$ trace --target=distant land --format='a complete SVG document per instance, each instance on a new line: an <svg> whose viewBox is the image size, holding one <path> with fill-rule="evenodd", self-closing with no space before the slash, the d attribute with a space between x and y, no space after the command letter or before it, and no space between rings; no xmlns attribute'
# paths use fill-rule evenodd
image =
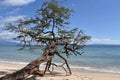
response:
<svg viewBox="0 0 120 80"><path fill-rule="evenodd" d="M95 43L97 44L85 44L88 46L120 46L120 44L101 44Z"/></svg>
<svg viewBox="0 0 120 80"><path fill-rule="evenodd" d="M18 44L19 43L9 41L3 40L0 39L0 46L4 46L11 45L12 46L13 44L13 46ZM86 46L115 46L113 45L118 46L115 44L86 44ZM117 45L120 46L120 44Z"/></svg>

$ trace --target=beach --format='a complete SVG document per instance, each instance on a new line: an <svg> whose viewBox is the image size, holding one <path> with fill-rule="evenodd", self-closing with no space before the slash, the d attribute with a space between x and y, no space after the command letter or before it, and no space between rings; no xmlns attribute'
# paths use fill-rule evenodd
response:
<svg viewBox="0 0 120 80"><path fill-rule="evenodd" d="M103 45L98 46L94 45L95 46L88 46L85 48L85 52L81 56L77 56L71 55L70 58L65 58L67 59L72 71L72 75L70 76L66 76L66 72L61 68L55 67L55 69L52 75L48 72L46 73L44 77L36 77L31 75L29 78L29 80L120 80L120 46L106 45L107 46ZM14 71L22 69L22 68L33 60L34 60L39 57L42 53L43 52L39 50L37 51L27 51L29 50L17 51L18 47L14 46L0 46L0 76L14 72ZM53 62L59 65L61 65L63 61L57 56L54 56ZM42 64L40 66L40 70L44 70L45 66L46 65ZM65 64L64 66L66 67Z"/></svg>
<svg viewBox="0 0 120 80"><path fill-rule="evenodd" d="M40 76L34 77L36 76L31 76L30 75L29 80L119 80L120 78L120 74L107 73L103 73L91 72L82 72L72 71L72 75L70 76L66 76L65 70L64 72L62 69L55 69L55 70L52 75L48 73L46 73L44 77L38 77ZM0 77L6 74L11 73L17 70L19 70L25 66L25 65L14 64L6 63L0 63Z"/></svg>
<svg viewBox="0 0 120 80"><path fill-rule="evenodd" d="M120 34L120 26L119 28L120 22L120 0L98 0L100 1L94 0L0 0L0 12L1 10L0 17L0 80L9 80L6 78L11 78L11 80L69 80L120 80L120 37L117 36Z"/></svg>

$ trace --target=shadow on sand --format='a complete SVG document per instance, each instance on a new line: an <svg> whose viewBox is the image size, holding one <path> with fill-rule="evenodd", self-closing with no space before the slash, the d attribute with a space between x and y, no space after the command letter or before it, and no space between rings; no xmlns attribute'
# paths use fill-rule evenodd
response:
<svg viewBox="0 0 120 80"><path fill-rule="evenodd" d="M49 76L53 77L58 76L67 76L65 75L64 75L58 72L53 72L52 74L48 73L46 73L44 77L49 77ZM11 71L13 72L17 70L8 70L7 68L8 71L0 71L0 76L4 75L9 74L9 71ZM32 75L34 76L32 76L26 79L29 80L38 80L36 78L38 77L36 76Z"/></svg>
<svg viewBox="0 0 120 80"><path fill-rule="evenodd" d="M3 75L8 74L8 71L0 71L0 75Z"/></svg>

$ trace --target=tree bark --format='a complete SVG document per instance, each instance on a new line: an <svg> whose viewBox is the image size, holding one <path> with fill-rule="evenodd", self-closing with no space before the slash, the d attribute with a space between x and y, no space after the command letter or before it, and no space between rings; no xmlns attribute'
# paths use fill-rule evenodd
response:
<svg viewBox="0 0 120 80"><path fill-rule="evenodd" d="M48 53L48 51L45 51L42 55L35 60L34 60L27 65L23 68L22 69L12 73L6 75L0 78L0 80L25 80L31 75L35 75L44 76L45 72L44 74L44 71L40 71L39 69L39 65L44 62L48 60L49 60L49 56L47 55Z"/></svg>
<svg viewBox="0 0 120 80"><path fill-rule="evenodd" d="M69 71L69 72L71 76L71 71L66 59L63 57L58 53L57 54L55 48L54 50L55 45L53 44L51 45L49 45L45 50L43 54L35 60L34 60L27 65L23 68L22 69L17 71L10 74L8 74L0 78L0 80L25 80L31 75L35 75L44 76L44 75L47 70L51 73L51 71L49 69L51 65L52 60L54 56L54 54L56 54L65 61L65 63ZM40 71L39 68L40 64L44 62L47 62L46 67L44 71Z"/></svg>
<svg viewBox="0 0 120 80"><path fill-rule="evenodd" d="M68 63L66 59L58 53L56 54L62 59L63 59L69 71L69 74L65 74L67 75L71 75L72 73ZM66 71L65 67L64 70Z"/></svg>

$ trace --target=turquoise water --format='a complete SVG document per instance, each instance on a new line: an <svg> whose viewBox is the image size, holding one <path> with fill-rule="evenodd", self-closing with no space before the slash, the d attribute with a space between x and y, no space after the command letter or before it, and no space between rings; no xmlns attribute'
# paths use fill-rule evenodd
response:
<svg viewBox="0 0 120 80"><path fill-rule="evenodd" d="M68 58L68 62L69 62L72 69L79 71L83 71L98 72L116 73L120 73L120 46L116 45L93 45L89 46L85 46L87 47L83 50L85 51L80 57L79 55L77 56L72 55ZM23 64L25 65L34 59L35 59L42 54L42 51L41 50L33 51L26 50L20 51L19 52L18 47L14 46L0 46L0 62L3 62L17 64ZM60 63L62 61L56 56L55 55L54 62Z"/></svg>

